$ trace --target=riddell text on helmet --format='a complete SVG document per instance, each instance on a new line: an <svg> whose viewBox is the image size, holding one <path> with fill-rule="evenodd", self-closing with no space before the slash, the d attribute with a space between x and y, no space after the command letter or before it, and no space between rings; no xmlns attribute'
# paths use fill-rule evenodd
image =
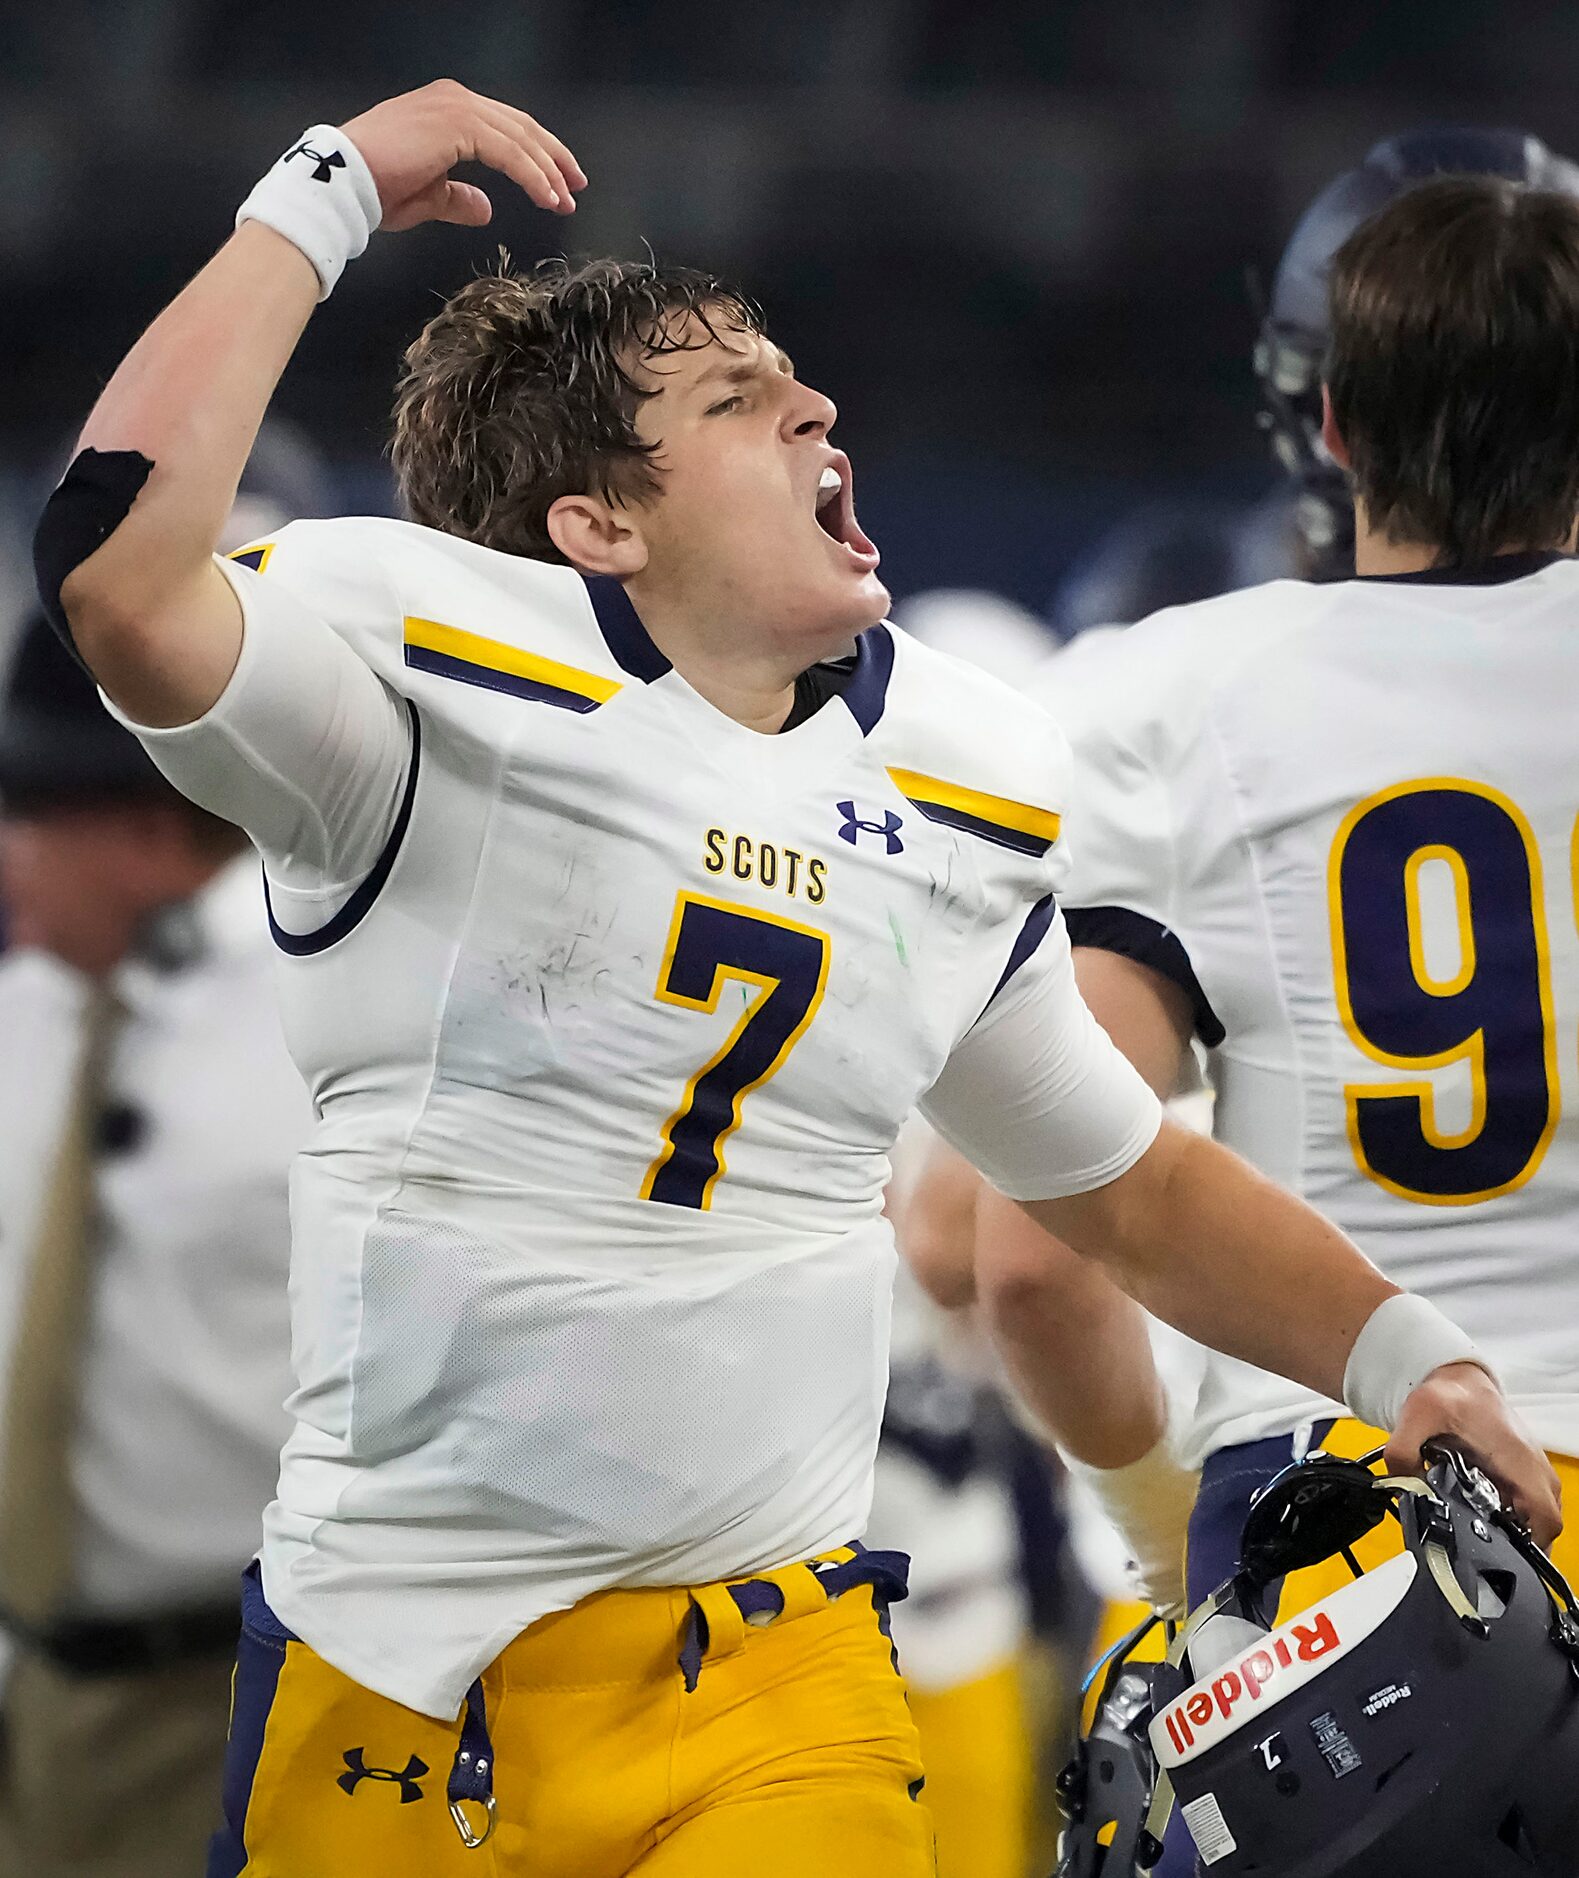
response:
<svg viewBox="0 0 1579 1878"><path fill-rule="evenodd" d="M1166 1712L1163 1719L1176 1748L1183 1754L1196 1743L1191 1723L1198 1727L1210 1723L1215 1713L1228 1720L1241 1699L1258 1702L1265 1687L1276 1679L1279 1668L1291 1668L1295 1660L1312 1662L1338 1648L1340 1639L1329 1614L1320 1610L1310 1622L1292 1625L1292 1640L1282 1636L1268 1640L1270 1648L1252 1650L1234 1669L1226 1670L1212 1681L1208 1690L1198 1687Z"/></svg>
<svg viewBox="0 0 1579 1878"><path fill-rule="evenodd" d="M1164 1767L1175 1768L1197 1757L1242 1725L1250 1716L1293 1693L1372 1634L1403 1599L1418 1569L1412 1555L1402 1554L1346 1586L1268 1634L1256 1646L1193 1685L1151 1722L1152 1746Z"/></svg>

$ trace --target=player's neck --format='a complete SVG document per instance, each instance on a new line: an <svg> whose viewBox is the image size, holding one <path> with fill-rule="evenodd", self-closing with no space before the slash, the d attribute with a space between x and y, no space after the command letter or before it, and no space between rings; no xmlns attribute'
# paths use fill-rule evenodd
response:
<svg viewBox="0 0 1579 1878"><path fill-rule="evenodd" d="M755 639L743 644L738 627L718 628L689 608L671 607L650 590L638 593L635 581L626 589L649 637L682 678L717 710L751 730L773 735L781 728L793 707L797 676L829 654L829 647L820 644L803 647Z"/></svg>
<svg viewBox="0 0 1579 1878"><path fill-rule="evenodd" d="M1394 540L1369 525L1363 505L1356 504L1355 569L1359 576L1385 576L1425 572L1438 566L1443 558L1441 548L1431 543ZM1495 550L1496 554L1543 552L1573 552L1573 540L1571 536L1565 540L1547 543L1529 542L1510 542Z"/></svg>
<svg viewBox="0 0 1579 1878"><path fill-rule="evenodd" d="M671 661L687 683L716 709L751 730L770 735L780 731L796 700L794 676L785 684L779 683L771 676L672 657Z"/></svg>

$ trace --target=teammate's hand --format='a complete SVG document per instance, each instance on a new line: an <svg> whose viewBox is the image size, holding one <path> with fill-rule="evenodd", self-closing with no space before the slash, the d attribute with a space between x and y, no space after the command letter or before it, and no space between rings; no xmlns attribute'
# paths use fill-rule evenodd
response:
<svg viewBox="0 0 1579 1878"><path fill-rule="evenodd" d="M567 215L575 210L574 192L586 187L587 178L566 145L523 112L473 92L453 80L442 79L378 105L341 126L363 157L377 185L382 206L381 229L396 232L435 220L480 227L490 220L493 206L483 189L449 179L449 172L458 162L477 160L515 181L538 206Z"/></svg>
<svg viewBox="0 0 1579 1878"><path fill-rule="evenodd" d="M1474 1364L1455 1363L1434 1371L1410 1393L1385 1455L1389 1472L1424 1474L1421 1446L1436 1436L1461 1449L1496 1484L1505 1501L1524 1519L1537 1543L1548 1550L1563 1526L1560 1482L1543 1452L1535 1445L1491 1377Z"/></svg>

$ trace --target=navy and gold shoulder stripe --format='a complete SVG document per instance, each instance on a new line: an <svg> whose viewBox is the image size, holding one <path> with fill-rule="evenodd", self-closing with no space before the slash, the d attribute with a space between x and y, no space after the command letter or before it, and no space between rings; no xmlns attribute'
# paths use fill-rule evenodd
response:
<svg viewBox="0 0 1579 1878"><path fill-rule="evenodd" d="M1058 839L1061 823L1059 814L1024 803L968 788L910 770L889 767L888 777L924 817L1021 853L1038 857L1045 854Z"/></svg>
<svg viewBox="0 0 1579 1878"><path fill-rule="evenodd" d="M409 616L404 621L404 661L408 668L583 714L598 709L623 688L619 682L461 629Z"/></svg>
<svg viewBox="0 0 1579 1878"><path fill-rule="evenodd" d="M276 545L272 542L251 545L233 552L226 557L258 573L263 573Z"/></svg>

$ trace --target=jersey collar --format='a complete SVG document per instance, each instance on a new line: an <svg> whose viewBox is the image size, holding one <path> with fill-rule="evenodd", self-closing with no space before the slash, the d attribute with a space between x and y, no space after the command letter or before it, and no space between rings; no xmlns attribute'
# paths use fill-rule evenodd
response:
<svg viewBox="0 0 1579 1878"><path fill-rule="evenodd" d="M870 735L882 717L894 663L894 643L891 629L885 622L864 631L856 640L857 655L855 668L840 698L854 718L864 737Z"/></svg>
<svg viewBox="0 0 1579 1878"><path fill-rule="evenodd" d="M1504 584L1541 571L1556 563L1574 558L1556 550L1509 553L1495 556L1485 562L1460 566L1435 567L1423 570L1385 575L1356 575L1356 579L1375 584L1404 584L1486 586Z"/></svg>
<svg viewBox="0 0 1579 1878"><path fill-rule="evenodd" d="M651 683L667 674L673 667L651 639L620 582L612 576L583 576L600 630L611 654L623 670L644 683Z"/></svg>
<svg viewBox="0 0 1579 1878"><path fill-rule="evenodd" d="M583 576L600 631L613 658L631 676L649 685L672 671L672 664L653 642L621 583L611 576ZM886 624L878 624L859 635L855 641L855 667L839 699L854 719L864 737L870 734L883 715L895 656L891 631Z"/></svg>

